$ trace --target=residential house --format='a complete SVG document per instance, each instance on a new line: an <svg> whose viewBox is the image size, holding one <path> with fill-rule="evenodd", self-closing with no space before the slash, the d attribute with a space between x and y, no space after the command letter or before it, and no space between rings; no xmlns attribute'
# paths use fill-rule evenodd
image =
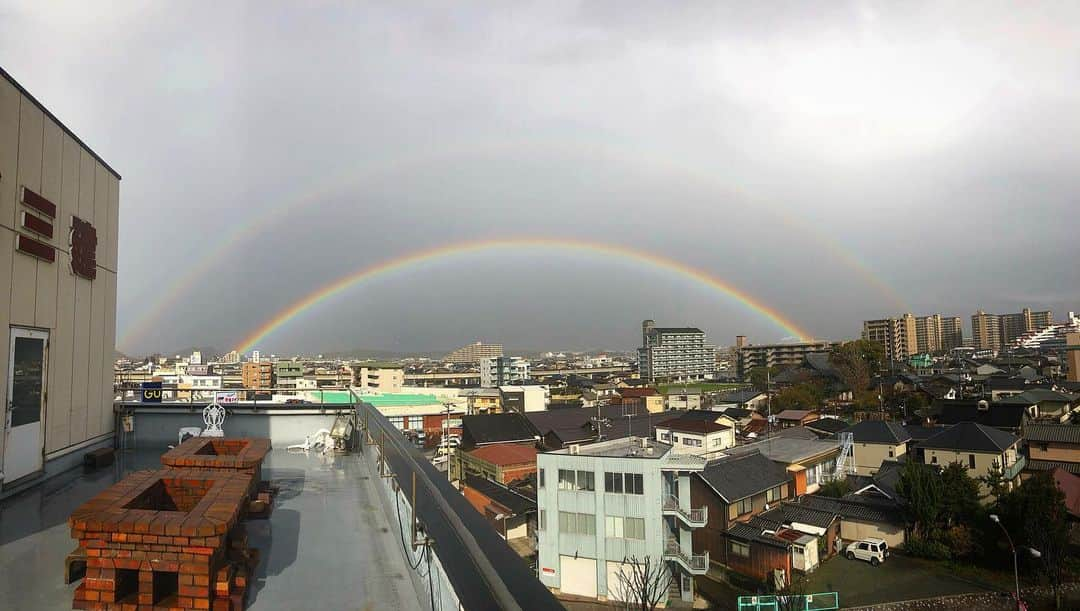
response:
<svg viewBox="0 0 1080 611"><path fill-rule="evenodd" d="M1028 476L1034 472L1052 470L1057 467L1076 475L1080 475L1080 425L1032 423L1026 426L1024 432L1028 456L1027 464L1024 475Z"/></svg>
<svg viewBox="0 0 1080 611"><path fill-rule="evenodd" d="M781 428L785 428L802 426L819 419L818 413L810 410L786 409L775 416L775 420Z"/></svg>
<svg viewBox="0 0 1080 611"><path fill-rule="evenodd" d="M633 573L627 559L646 559L669 573L682 601L694 601L694 575L704 575L709 566L709 553L693 545L693 531L708 524L707 509L692 506L691 476L705 468L705 459L673 453L671 445L645 438L627 437L582 445L573 444L563 449L538 455L537 500L539 513L538 542L539 579L548 587L561 593L605 600L628 600L623 578ZM668 603L669 591L665 591L661 605Z"/></svg>
<svg viewBox="0 0 1080 611"><path fill-rule="evenodd" d="M1032 388L1020 393L1003 398L998 401L998 405L1016 405L1025 407L1035 418L1056 420L1058 422L1067 422L1074 412L1080 409L1080 395L1069 393L1047 388Z"/></svg>
<svg viewBox="0 0 1080 611"><path fill-rule="evenodd" d="M963 422L973 422L1017 435L1021 433L1027 422L1037 416L1032 406L1021 404L1006 404L979 399L943 399L935 401L929 411L928 418L933 425L953 425Z"/></svg>
<svg viewBox="0 0 1080 611"><path fill-rule="evenodd" d="M827 417L823 417L805 424L804 428L813 432L819 437L823 439L836 439L836 434L847 429L850 425L846 422L837 418Z"/></svg>
<svg viewBox="0 0 1080 611"><path fill-rule="evenodd" d="M535 531L536 507L536 500L508 487L479 476L466 474L463 484L463 493L465 497L474 508L492 523L496 531L507 541L526 538Z"/></svg>
<svg viewBox="0 0 1080 611"><path fill-rule="evenodd" d="M697 410L702 408L702 394L695 389L684 389L671 389L668 393L664 395L665 410Z"/></svg>
<svg viewBox="0 0 1080 611"><path fill-rule="evenodd" d="M1020 438L995 428L972 422L963 422L954 425L920 443L925 463L943 467L952 463L960 463L967 469L970 476L980 481L980 488L984 495L990 495L990 487L983 479L993 472L999 473L1007 490L1019 485L1019 475L1026 465L1026 458L1018 452Z"/></svg>
<svg viewBox="0 0 1080 611"><path fill-rule="evenodd" d="M754 411L764 408L768 400L768 396L765 392L752 389L730 391L718 394L713 403L713 409L718 410L722 408L736 408Z"/></svg>
<svg viewBox="0 0 1080 611"><path fill-rule="evenodd" d="M664 397L654 387L627 387L617 389L618 401L612 401L613 404L617 403L623 405L636 405L643 408L652 413L658 413L664 411Z"/></svg>
<svg viewBox="0 0 1080 611"><path fill-rule="evenodd" d="M459 396L465 398L467 402L468 414L492 414L501 412L501 392L496 388L468 388L460 391Z"/></svg>
<svg viewBox="0 0 1080 611"><path fill-rule="evenodd" d="M653 414L640 404L598 406L593 409L566 409L527 413L526 417L541 437L542 447L547 450L556 450L574 443L586 443L607 439L614 439L631 436L654 437L654 427L667 419L675 417L676 414Z"/></svg>
<svg viewBox="0 0 1080 611"><path fill-rule="evenodd" d="M773 435L765 440L730 448L725 454L732 455L740 455L753 452L759 452L774 462L786 468L793 481L795 496L813 493L819 489L820 485L835 475L837 458L840 454L841 448L837 441L819 439L811 432L801 428L785 430L782 434ZM802 435L795 436L789 432L803 432L811 438L806 438Z"/></svg>
<svg viewBox="0 0 1080 611"><path fill-rule="evenodd" d="M500 443L480 446L470 451L457 450L456 460L451 462L451 470L457 477L451 476L452 480L460 478L462 473L482 477L503 484L509 484L527 477L536 471L536 462L537 450L533 441L521 443Z"/></svg>
<svg viewBox="0 0 1080 611"><path fill-rule="evenodd" d="M842 541L849 542L869 538L880 538L887 542L889 546L894 548L902 545L905 540L905 519L899 503L889 499L877 499L850 493L842 498L833 498L816 495L804 495L797 500L798 504L807 507L839 516L839 536ZM838 551L842 554L842 546Z"/></svg>
<svg viewBox="0 0 1080 611"><path fill-rule="evenodd" d="M462 425L462 433L460 449L466 452L485 445L512 443L535 443L538 433L526 417L516 411L507 413L476 415L465 415L461 417Z"/></svg>
<svg viewBox="0 0 1080 611"><path fill-rule="evenodd" d="M844 431L852 434L853 438L852 452L854 473L858 474L873 475L880 467L883 461L897 459L906 455L911 436L900 423L891 421L865 420L852 426Z"/></svg>
<svg viewBox="0 0 1080 611"><path fill-rule="evenodd" d="M692 454L709 458L735 445L735 431L732 421L723 415L715 412L697 410L686 415L669 419L655 427L655 437L660 441L672 444L676 453ZM702 414L706 417L694 417Z"/></svg>

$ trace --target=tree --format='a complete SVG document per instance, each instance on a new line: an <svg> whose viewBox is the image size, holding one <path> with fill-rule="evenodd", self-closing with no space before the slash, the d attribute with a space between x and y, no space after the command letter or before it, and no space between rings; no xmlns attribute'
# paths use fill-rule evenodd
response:
<svg viewBox="0 0 1080 611"><path fill-rule="evenodd" d="M850 492L851 488L850 484L846 478L840 478L831 480L821 485L818 492L819 495L829 497L838 498L842 497Z"/></svg>
<svg viewBox="0 0 1080 611"><path fill-rule="evenodd" d="M1068 571L1067 565L1070 528L1064 495L1049 472L1039 472L1012 491L998 497L997 505L1004 526L1016 539L1017 545L1033 548L1039 552L1040 558L1031 561L1036 573L1042 576L1050 585L1054 593L1056 608L1061 609L1061 586L1065 582ZM1025 558L1029 558L1029 554L1021 554Z"/></svg>
<svg viewBox="0 0 1080 611"><path fill-rule="evenodd" d="M817 408L822 403L825 394L824 389L821 385L810 382L806 382L783 388L772 401L775 412L786 409L801 409L812 410Z"/></svg>
<svg viewBox="0 0 1080 611"><path fill-rule="evenodd" d="M615 586L615 597L621 600L627 610L646 611L654 611L667 596L670 588L674 581L674 577L665 564L647 556L639 560L635 555L623 560L618 573L618 582Z"/></svg>
<svg viewBox="0 0 1080 611"><path fill-rule="evenodd" d="M878 343L867 340L855 340L840 344L833 349L830 355L830 360L836 369L838 375L853 393L866 390L870 383L871 377L880 370L884 357L883 347Z"/></svg>
<svg viewBox="0 0 1080 611"><path fill-rule="evenodd" d="M779 372L779 368L775 367L769 367L759 366L750 369L749 374L750 382L754 389L763 392L769 391L767 381L770 376L774 376Z"/></svg>
<svg viewBox="0 0 1080 611"><path fill-rule="evenodd" d="M961 463L953 462L946 466L941 472L942 486L942 500L941 507L946 529L956 524L970 524L981 511L979 482L970 476L967 470Z"/></svg>
<svg viewBox="0 0 1080 611"><path fill-rule="evenodd" d="M903 466L896 490L907 501L904 505L913 537L929 541L936 533L938 520L941 514L944 493L941 478L934 468L911 460Z"/></svg>

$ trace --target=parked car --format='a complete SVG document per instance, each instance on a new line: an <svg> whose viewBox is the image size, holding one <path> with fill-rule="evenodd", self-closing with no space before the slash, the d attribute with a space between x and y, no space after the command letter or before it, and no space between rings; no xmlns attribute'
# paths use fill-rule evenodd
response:
<svg viewBox="0 0 1080 611"><path fill-rule="evenodd" d="M845 554L847 558L853 560L857 559L870 562L871 565L876 566L885 561L889 554L888 544L884 540L877 538L868 538L857 541L851 543L846 547Z"/></svg>

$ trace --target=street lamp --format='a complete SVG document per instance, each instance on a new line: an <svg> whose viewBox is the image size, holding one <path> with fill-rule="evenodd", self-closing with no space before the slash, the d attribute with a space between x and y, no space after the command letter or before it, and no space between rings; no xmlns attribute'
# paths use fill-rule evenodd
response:
<svg viewBox="0 0 1080 611"><path fill-rule="evenodd" d="M1006 536L1013 556L1014 564L1015 596L1018 609L1022 609L1020 595L1018 572L1018 567L1017 550L1007 530L1001 522L999 516L995 514L990 514L989 518L1000 527ZM1026 548L1033 558L1041 558L1041 552L1033 548Z"/></svg>

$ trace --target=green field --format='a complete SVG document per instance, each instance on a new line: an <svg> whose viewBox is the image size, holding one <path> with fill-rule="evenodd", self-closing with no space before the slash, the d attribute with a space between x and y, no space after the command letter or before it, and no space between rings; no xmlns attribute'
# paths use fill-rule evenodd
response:
<svg viewBox="0 0 1080 611"><path fill-rule="evenodd" d="M682 392L684 389L689 392L711 392L738 389L748 386L747 384L731 383L720 383L696 382L695 383L679 384L658 384L656 387L661 394L668 394L672 392Z"/></svg>

